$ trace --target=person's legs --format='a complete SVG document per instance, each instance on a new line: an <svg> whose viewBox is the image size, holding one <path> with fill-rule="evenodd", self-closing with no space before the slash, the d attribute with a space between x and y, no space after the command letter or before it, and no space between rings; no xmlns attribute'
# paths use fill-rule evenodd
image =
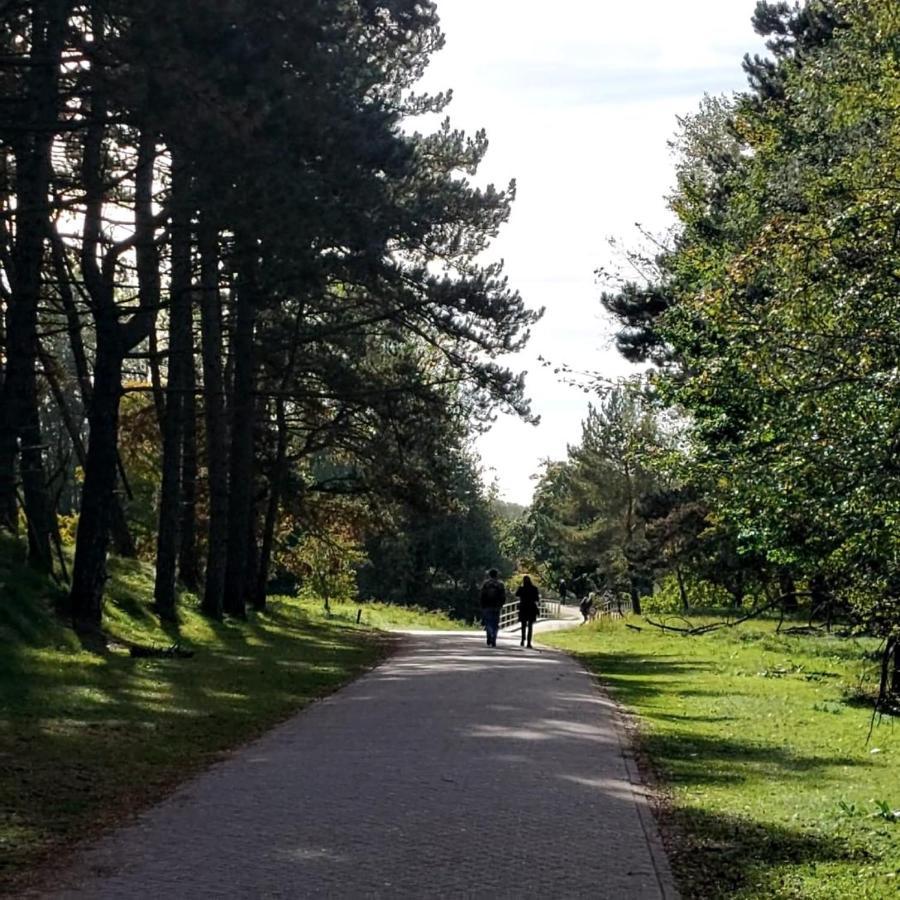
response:
<svg viewBox="0 0 900 900"><path fill-rule="evenodd" d="M521 623L521 637L520 646L524 646L526 641L527 623L524 619Z"/></svg>
<svg viewBox="0 0 900 900"><path fill-rule="evenodd" d="M499 627L499 610L491 609L485 611L486 624L488 636L488 646L496 646L497 638Z"/></svg>
<svg viewBox="0 0 900 900"><path fill-rule="evenodd" d="M527 624L527 647L532 648L533 622L529 621ZM523 625L523 633L525 629L524 622Z"/></svg>

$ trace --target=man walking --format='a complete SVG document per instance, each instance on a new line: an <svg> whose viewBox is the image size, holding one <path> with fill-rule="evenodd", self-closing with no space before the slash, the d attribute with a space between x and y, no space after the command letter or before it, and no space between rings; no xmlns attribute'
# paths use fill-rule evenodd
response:
<svg viewBox="0 0 900 900"><path fill-rule="evenodd" d="M482 611L482 618L487 638L487 646L496 647L497 636L499 628L500 612L506 600L506 592L505 585L499 580L497 569L491 569L488 573L488 577L481 587L480 600Z"/></svg>

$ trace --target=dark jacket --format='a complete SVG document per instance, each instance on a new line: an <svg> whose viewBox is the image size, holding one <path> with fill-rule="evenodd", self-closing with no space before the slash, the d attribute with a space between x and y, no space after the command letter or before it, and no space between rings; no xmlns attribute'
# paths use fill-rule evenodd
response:
<svg viewBox="0 0 900 900"><path fill-rule="evenodd" d="M528 585L522 584L516 591L516 596L519 601L519 618L520 622L534 622L538 619L539 603L539 593L537 587L533 584Z"/></svg>
<svg viewBox="0 0 900 900"><path fill-rule="evenodd" d="M506 592L504 583L498 579L489 579L482 584L480 595L480 603L482 609L493 609L500 610L506 602Z"/></svg>

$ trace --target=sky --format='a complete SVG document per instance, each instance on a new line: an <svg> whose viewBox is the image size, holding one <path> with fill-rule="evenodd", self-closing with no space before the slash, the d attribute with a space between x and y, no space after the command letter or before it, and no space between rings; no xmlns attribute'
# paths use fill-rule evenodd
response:
<svg viewBox="0 0 900 900"><path fill-rule="evenodd" d="M431 91L452 89L455 97L447 112L455 126L471 131L485 127L491 144L477 181L504 185L514 177L519 189L511 218L489 255L504 260L511 285L520 291L530 308L547 307L526 350L502 359L513 371L527 371L527 391L542 422L536 428L506 414L477 443L487 481L496 480L502 497L524 505L530 501L542 459L565 459L567 445L577 443L590 397L560 381L538 358L615 378L631 371L612 346L615 324L602 315L596 269L621 263L609 239L625 246L641 243L636 223L659 235L673 224L665 199L675 180L669 141L677 127L676 116L694 112L703 95L741 90L746 82L740 65L745 52L764 52L749 22L756 0L553 0L437 0L447 46L434 58L422 86Z"/></svg>

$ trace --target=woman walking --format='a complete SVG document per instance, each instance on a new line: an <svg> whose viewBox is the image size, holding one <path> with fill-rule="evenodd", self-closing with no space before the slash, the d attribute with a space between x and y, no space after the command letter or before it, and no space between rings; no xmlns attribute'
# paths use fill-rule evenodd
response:
<svg viewBox="0 0 900 900"><path fill-rule="evenodd" d="M521 641L520 646L526 646L526 639L528 648L532 648L532 642L533 626L538 616L539 604L539 593L537 588L532 582L529 576L525 575L515 594L519 602L519 620L521 624Z"/></svg>

